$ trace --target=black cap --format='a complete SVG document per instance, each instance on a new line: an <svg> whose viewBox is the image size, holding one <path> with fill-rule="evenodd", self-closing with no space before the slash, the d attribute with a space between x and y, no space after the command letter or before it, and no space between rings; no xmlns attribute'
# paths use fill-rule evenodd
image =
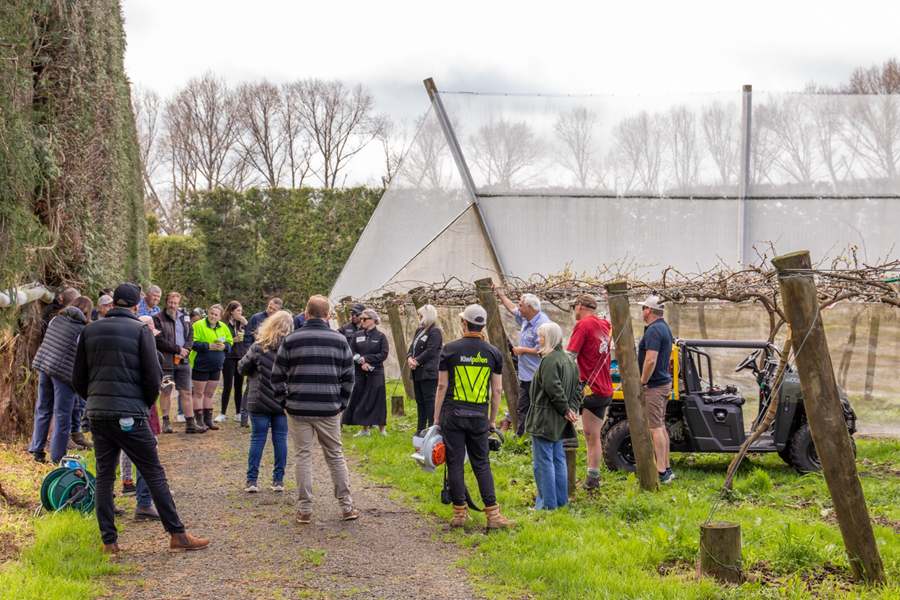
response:
<svg viewBox="0 0 900 600"><path fill-rule="evenodd" d="M132 283L122 283L114 290L113 297L113 303L118 307L129 308L137 305L140 301L141 294L140 289L138 286Z"/></svg>
<svg viewBox="0 0 900 600"><path fill-rule="evenodd" d="M350 311L351 315L359 315L367 308L363 304L359 303L355 303L351 306Z"/></svg>

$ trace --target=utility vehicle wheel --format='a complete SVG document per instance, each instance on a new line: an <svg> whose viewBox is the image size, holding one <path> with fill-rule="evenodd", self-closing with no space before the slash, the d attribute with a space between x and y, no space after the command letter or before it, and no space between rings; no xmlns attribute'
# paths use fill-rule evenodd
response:
<svg viewBox="0 0 900 600"><path fill-rule="evenodd" d="M635 472L635 459L627 420L621 420L610 427L602 439L602 443L604 462L610 470L622 470L631 472Z"/></svg>
<svg viewBox="0 0 900 600"><path fill-rule="evenodd" d="M821 464L814 445L808 423L803 423L794 433L786 450L789 450L789 464L802 474L813 472L817 472L821 470ZM850 440L853 454L855 459L856 453L856 446L855 441L851 436Z"/></svg>
<svg viewBox="0 0 900 600"><path fill-rule="evenodd" d="M777 452L779 456L787 465L792 466L790 455L791 447L789 443L785 448Z"/></svg>

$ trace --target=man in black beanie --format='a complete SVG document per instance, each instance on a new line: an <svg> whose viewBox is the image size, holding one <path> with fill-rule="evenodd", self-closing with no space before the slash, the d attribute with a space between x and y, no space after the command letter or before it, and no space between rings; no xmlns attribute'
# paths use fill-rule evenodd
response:
<svg viewBox="0 0 900 600"><path fill-rule="evenodd" d="M155 438L149 427L149 409L157 398L162 377L153 334L136 316L137 306L140 300L140 287L125 282L116 288L113 295L114 308L107 313L106 318L90 323L82 332L77 347L72 385L80 395L87 400L86 413L90 421L95 448L97 471L95 500L97 517L102 536L104 552L115 553L119 551L114 515L113 490L120 453L124 452L137 468L146 482L164 527L171 537L170 548L174 550L195 550L207 547L210 541L187 534L178 516L157 451Z"/></svg>

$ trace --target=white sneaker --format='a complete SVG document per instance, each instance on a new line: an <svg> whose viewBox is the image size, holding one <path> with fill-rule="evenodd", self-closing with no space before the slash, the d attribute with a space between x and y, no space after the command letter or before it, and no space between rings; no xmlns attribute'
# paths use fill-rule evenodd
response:
<svg viewBox="0 0 900 600"><path fill-rule="evenodd" d="M387 430L385 429L383 430L380 431L380 432L382 436L386 437L389 435Z"/></svg>
<svg viewBox="0 0 900 600"><path fill-rule="evenodd" d="M371 435L371 431L367 429L363 429L356 433L353 437L367 437Z"/></svg>
<svg viewBox="0 0 900 600"><path fill-rule="evenodd" d="M259 488L257 484L255 483L249 483L249 481L244 489L245 492L250 493L257 493L259 492Z"/></svg>
<svg viewBox="0 0 900 600"><path fill-rule="evenodd" d="M225 415L221 413L214 418L214 422L218 423L226 421L227 419L226 415Z"/></svg>
<svg viewBox="0 0 900 600"><path fill-rule="evenodd" d="M273 483L270 488L272 492L283 492L285 489L284 484L280 482L276 482L278 483Z"/></svg>
<svg viewBox="0 0 900 600"><path fill-rule="evenodd" d="M233 421L238 422L240 422L241 418L240 413L238 413L233 416Z"/></svg>
<svg viewBox="0 0 900 600"><path fill-rule="evenodd" d="M177 414L176 418L175 416L175 421L180 423L184 423L185 422L185 418L183 414Z"/></svg>

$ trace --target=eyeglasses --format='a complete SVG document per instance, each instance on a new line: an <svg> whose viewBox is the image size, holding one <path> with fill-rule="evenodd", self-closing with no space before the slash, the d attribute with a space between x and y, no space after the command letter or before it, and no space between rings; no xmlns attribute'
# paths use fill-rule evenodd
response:
<svg viewBox="0 0 900 600"><path fill-rule="evenodd" d="M363 321L368 321L373 319L369 317L368 317L361 317L360 320Z"/></svg>

